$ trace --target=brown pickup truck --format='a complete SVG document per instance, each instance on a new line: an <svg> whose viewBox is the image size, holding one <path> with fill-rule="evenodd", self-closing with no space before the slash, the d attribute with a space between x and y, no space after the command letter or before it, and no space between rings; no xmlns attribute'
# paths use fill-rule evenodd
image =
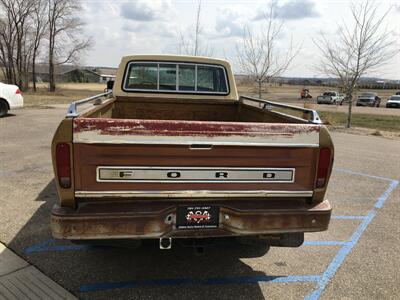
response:
<svg viewBox="0 0 400 300"><path fill-rule="evenodd" d="M322 125L317 113L313 110L238 95L232 70L227 61L201 57L156 55L136 55L124 57L120 64L113 90L87 99L73 102L55 134L52 145L52 154L57 187L60 201L52 210L51 227L54 238L74 240L130 240L159 239L161 249L169 249L174 240L228 237L261 241L270 245L294 247L303 244L304 232L326 231L330 220L331 207L328 201L324 198L333 163L334 148L327 128Z"/></svg>

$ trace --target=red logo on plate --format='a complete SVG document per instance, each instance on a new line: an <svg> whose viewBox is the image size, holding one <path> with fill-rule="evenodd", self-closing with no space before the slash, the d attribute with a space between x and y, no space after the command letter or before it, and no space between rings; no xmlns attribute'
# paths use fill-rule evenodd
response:
<svg viewBox="0 0 400 300"><path fill-rule="evenodd" d="M211 217L210 213L206 210L202 211L189 211L189 212L186 216L187 221L192 222L200 223L204 221L209 221Z"/></svg>

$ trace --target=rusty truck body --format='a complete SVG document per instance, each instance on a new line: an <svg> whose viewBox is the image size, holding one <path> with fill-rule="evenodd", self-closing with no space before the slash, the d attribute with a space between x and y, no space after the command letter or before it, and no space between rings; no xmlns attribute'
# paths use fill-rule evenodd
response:
<svg viewBox="0 0 400 300"><path fill-rule="evenodd" d="M52 233L55 238L72 240L159 239L164 248L169 248L171 239L199 239L213 237L251 237L269 242L273 245L298 246L303 242L304 233L327 230L332 209L325 196L333 162L334 148L328 131L313 110L238 95L232 70L227 61L200 57L160 55L137 55L124 57L120 64L113 90L87 99L73 102L54 135L52 153L59 203L52 209L51 222Z"/></svg>

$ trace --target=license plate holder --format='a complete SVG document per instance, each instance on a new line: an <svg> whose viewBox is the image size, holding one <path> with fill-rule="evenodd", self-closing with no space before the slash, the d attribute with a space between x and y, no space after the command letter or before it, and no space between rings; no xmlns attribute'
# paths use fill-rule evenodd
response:
<svg viewBox="0 0 400 300"><path fill-rule="evenodd" d="M218 228L219 224L219 207L211 205L188 205L184 206L177 206L177 212L176 225L177 229L213 229Z"/></svg>

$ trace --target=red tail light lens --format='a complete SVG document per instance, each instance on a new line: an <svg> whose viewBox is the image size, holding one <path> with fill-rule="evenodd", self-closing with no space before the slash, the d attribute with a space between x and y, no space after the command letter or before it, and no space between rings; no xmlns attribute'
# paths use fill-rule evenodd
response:
<svg viewBox="0 0 400 300"><path fill-rule="evenodd" d="M329 171L331 163L331 150L328 148L320 148L318 167L316 185L317 188L321 188L325 186L327 181L327 178Z"/></svg>
<svg viewBox="0 0 400 300"><path fill-rule="evenodd" d="M22 93L20 89L19 88L16 90L16 94L21 94Z"/></svg>
<svg viewBox="0 0 400 300"><path fill-rule="evenodd" d="M57 172L59 183L62 188L70 188L71 186L71 171L70 152L70 148L69 144L65 143L59 143L56 147L56 158Z"/></svg>

